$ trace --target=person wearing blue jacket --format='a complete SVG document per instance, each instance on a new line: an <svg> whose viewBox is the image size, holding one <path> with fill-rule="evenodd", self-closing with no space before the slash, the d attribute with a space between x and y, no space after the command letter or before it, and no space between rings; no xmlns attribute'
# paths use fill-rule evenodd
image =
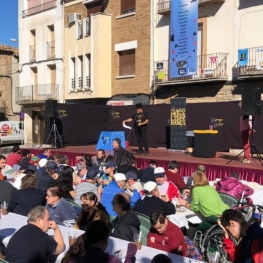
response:
<svg viewBox="0 0 263 263"><path fill-rule="evenodd" d="M126 193L127 186L126 177L124 174L120 173L116 173L114 176L114 180L109 183L103 190L100 202L106 209L108 213L111 217L115 217L117 216L116 212L113 211L112 203L114 196L118 193ZM136 189L132 189L130 188L129 194L131 203L131 207L135 207L134 206L136 202L141 196Z"/></svg>

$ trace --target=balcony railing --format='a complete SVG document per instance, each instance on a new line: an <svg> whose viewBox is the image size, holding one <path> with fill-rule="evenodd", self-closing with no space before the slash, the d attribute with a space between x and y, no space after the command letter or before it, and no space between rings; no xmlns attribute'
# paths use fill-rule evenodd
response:
<svg viewBox="0 0 263 263"><path fill-rule="evenodd" d="M240 78L244 77L248 77L252 76L257 77L262 77L263 73L263 46L258 47L248 48L248 62L246 66L239 66L239 76Z"/></svg>
<svg viewBox="0 0 263 263"><path fill-rule="evenodd" d="M78 39L84 38L83 37L83 22L79 22L78 25Z"/></svg>
<svg viewBox="0 0 263 263"><path fill-rule="evenodd" d="M51 41L46 43L47 49L47 59L50 59L55 58L55 41Z"/></svg>
<svg viewBox="0 0 263 263"><path fill-rule="evenodd" d="M6 113L6 108L7 108L6 104L4 100L0 100L0 113Z"/></svg>
<svg viewBox="0 0 263 263"><path fill-rule="evenodd" d="M29 58L30 62L36 61L36 46L35 45L31 45L30 47L29 45Z"/></svg>
<svg viewBox="0 0 263 263"><path fill-rule="evenodd" d="M85 89L88 90L90 90L90 85L91 81L90 76L86 76L86 85Z"/></svg>
<svg viewBox="0 0 263 263"><path fill-rule="evenodd" d="M50 1L46 3L36 6L26 10L22 11L22 16L23 18L39 13L47 11L56 7L56 3L57 1L55 0L51 0L53 1Z"/></svg>
<svg viewBox="0 0 263 263"><path fill-rule="evenodd" d="M90 24L90 19L86 19L86 30L85 35L86 37L90 36L91 30L91 26L90 28L91 22Z"/></svg>
<svg viewBox="0 0 263 263"><path fill-rule="evenodd" d="M71 78L71 89L73 89L74 91L75 87L75 78Z"/></svg>
<svg viewBox="0 0 263 263"><path fill-rule="evenodd" d="M31 85L27 86L19 87L16 88L16 103L19 104L27 104L39 102L42 102L49 99L58 99L58 89L59 85L57 84L40 84L38 85Z"/></svg>
<svg viewBox="0 0 263 263"><path fill-rule="evenodd" d="M228 79L227 72L227 53L214 53L210 54L202 55L197 56L197 68L196 70L197 74L189 76L172 78L169 77L169 60L155 62L155 77L154 79L155 83L173 83L177 82L180 83L200 81L207 81L211 80L215 81L217 80L221 81L224 80L224 81Z"/></svg>
<svg viewBox="0 0 263 263"><path fill-rule="evenodd" d="M82 89L83 87L83 79L84 78L80 77L78 79L78 89Z"/></svg>
<svg viewBox="0 0 263 263"><path fill-rule="evenodd" d="M170 14L171 5L171 1L169 0L159 0L159 2L157 4L157 13L162 15L166 15ZM199 6L211 4L217 2L223 2L226 0L198 0L198 4Z"/></svg>

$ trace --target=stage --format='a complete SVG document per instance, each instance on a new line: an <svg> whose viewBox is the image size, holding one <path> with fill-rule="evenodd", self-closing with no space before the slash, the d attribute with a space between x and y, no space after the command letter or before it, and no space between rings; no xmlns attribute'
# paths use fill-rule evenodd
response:
<svg viewBox="0 0 263 263"><path fill-rule="evenodd" d="M257 158L252 158L250 164L244 164L236 159L230 163L226 163L237 154L231 154L227 152L217 152L216 157L214 158L201 158L195 157L180 151L171 151L164 148L150 148L150 154L146 155L133 154L136 158L138 168L143 169L147 167L150 160L156 160L158 164L166 169L169 161L176 160L180 165L179 173L183 176L190 176L198 165L202 164L206 166L207 176L210 181L218 178L222 178L227 176L234 171L239 173L240 179L258 183L263 185L263 168ZM75 166L76 162L75 157L79 155L89 154L96 155L96 144L91 146L67 146L66 148L56 149L52 149L52 155L56 152L67 155L69 160L69 165ZM23 148L30 150L31 153L38 154L42 150L36 148L27 146ZM113 151L106 151L106 154L113 154ZM132 151L131 147L127 150ZM241 155L240 160L244 157Z"/></svg>

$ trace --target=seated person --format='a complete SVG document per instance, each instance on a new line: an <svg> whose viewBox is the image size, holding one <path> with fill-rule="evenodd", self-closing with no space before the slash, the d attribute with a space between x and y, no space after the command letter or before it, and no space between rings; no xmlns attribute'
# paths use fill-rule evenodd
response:
<svg viewBox="0 0 263 263"><path fill-rule="evenodd" d="M168 170L166 172L166 176L168 180L174 183L176 187L180 190L187 187L181 175L178 173L179 165L177 161L170 161L168 165Z"/></svg>
<svg viewBox="0 0 263 263"><path fill-rule="evenodd" d="M225 237L223 240L223 245L226 252L227 252L231 262L238 263L244 263L249 262L260 263L262 262L263 254L262 246L263 242L263 229L258 221L250 225L248 222L246 222L242 214L235 210L229 209L224 211L218 223L225 233ZM241 240L236 247L233 242L229 237L230 235L237 240Z"/></svg>
<svg viewBox="0 0 263 263"><path fill-rule="evenodd" d="M243 184L238 180L239 176L236 172L232 172L229 177L224 178L216 183L216 191L220 193L223 193L228 194L234 197L239 200L240 200L243 192L244 192L244 197L247 197L253 194L254 192L254 190L248 186Z"/></svg>
<svg viewBox="0 0 263 263"><path fill-rule="evenodd" d="M46 199L47 199L47 203L45 208L49 211L50 219L55 221L58 225L62 225L64 226L71 227L75 225L75 220L77 217L77 215L73 207L64 199L65 195L65 193L61 187L56 186L48 189Z"/></svg>
<svg viewBox="0 0 263 263"><path fill-rule="evenodd" d="M188 178L186 185L186 188L191 189L193 188L193 177L192 177L194 173ZM195 171L200 171L206 174L206 169L204 165L198 165Z"/></svg>
<svg viewBox="0 0 263 263"><path fill-rule="evenodd" d="M105 222L109 225L109 218L106 210L98 201L97 195L92 192L88 192L83 194L82 194L80 198L82 202L82 210L79 215L76 222L75 227L76 228L81 230L85 230L86 226L91 222L95 220L100 220Z"/></svg>
<svg viewBox="0 0 263 263"><path fill-rule="evenodd" d="M177 187L173 183L168 180L167 180L164 169L161 167L156 167L154 171L155 179L157 183L160 195L164 200L165 201L170 201L174 198L178 198L180 195L180 193Z"/></svg>
<svg viewBox="0 0 263 263"><path fill-rule="evenodd" d="M145 195L145 196L141 197L135 204L134 209L135 212L142 214L148 217L152 214L153 211L157 210L161 210L167 215L175 214L176 210L175 211L175 206L169 201L166 202L162 200L159 196L159 191L156 182L152 182L150 181L146 183L145 183L143 187Z"/></svg>
<svg viewBox="0 0 263 263"><path fill-rule="evenodd" d="M148 167L145 169L141 171L141 182L145 183L149 181L155 181L154 170L157 166L158 166L156 161L155 160L151 160L149 163Z"/></svg>
<svg viewBox="0 0 263 263"><path fill-rule="evenodd" d="M147 246L157 249L176 254L183 256L186 256L187 251L186 250L186 246L182 230L167 219L165 214L161 210L157 210L152 213L150 217L151 227L150 231L147 238Z"/></svg>
<svg viewBox="0 0 263 263"><path fill-rule="evenodd" d="M119 193L114 196L114 197L112 201L112 206L117 215L116 219L112 222L113 228L112 226L111 236L121 239L133 242L134 240L134 234L138 234L140 231L140 222L137 216L133 211L130 206L130 196L124 193Z"/></svg>
<svg viewBox="0 0 263 263"><path fill-rule="evenodd" d="M85 230L85 233L79 236L74 244L70 246L64 257L61 262L64 263L86 263L84 262L93 263L121 263L122 261L110 254L105 252L109 242L109 238L110 228L108 224L99 220L97 220L90 223ZM124 263L135 263L135 255L137 251L136 245L133 243L129 243L127 247L127 253L125 258Z"/></svg>
<svg viewBox="0 0 263 263"><path fill-rule="evenodd" d="M200 213L204 220L196 229L202 231L209 229L212 225L211 221L216 222L216 217L220 217L225 210L230 208L223 202L218 193L213 187L209 185L209 181L204 173L200 171L196 171L193 175L193 187L191 195L192 199L191 204L188 203L187 200L182 199L178 199L179 204L182 205L196 213Z"/></svg>
<svg viewBox="0 0 263 263"><path fill-rule="evenodd" d="M152 258L151 263L172 263L172 261L167 255L163 254L158 254Z"/></svg>
<svg viewBox="0 0 263 263"><path fill-rule="evenodd" d="M23 177L21 181L22 182L20 190L14 192L12 197L8 204L8 211L11 212L25 216L27 216L31 209L32 209L37 206L44 206L46 203L46 197L43 192L39 189L37 189L37 181L35 177L35 176L28 174Z"/></svg>
<svg viewBox="0 0 263 263"><path fill-rule="evenodd" d="M54 221L50 220L48 211L42 206L37 206L30 211L28 215L27 224L16 231L11 237L7 246L6 255L6 261L15 263L19 262L36 263L44 263L49 262L49 256L53 255L57 255L63 252L64 248L64 241L60 229ZM46 233L50 229L54 229L54 237L51 236Z"/></svg>
<svg viewBox="0 0 263 263"><path fill-rule="evenodd" d="M127 172L126 176L127 182L127 189L128 193L129 191L133 191L135 189L139 192L137 193L143 194L143 189L142 184L138 181L137 180L138 178L136 173L132 171L128 171L130 172ZM131 190L130 189L131 187Z"/></svg>
<svg viewBox="0 0 263 263"><path fill-rule="evenodd" d="M101 201L101 203L106 209L109 215L109 216L116 217L117 215L115 211L114 211L111 203L115 194L120 193L124 193L126 189L126 177L124 174L120 173L116 173L114 176L114 180L109 183L103 190L100 201ZM131 204L132 208L134 206L136 201L141 197L139 193L138 193L136 189L134 189L130 195L131 199Z"/></svg>

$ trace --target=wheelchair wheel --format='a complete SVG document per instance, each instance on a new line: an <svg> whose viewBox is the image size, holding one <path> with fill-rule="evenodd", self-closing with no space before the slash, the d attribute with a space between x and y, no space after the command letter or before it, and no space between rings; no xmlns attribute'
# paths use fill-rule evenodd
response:
<svg viewBox="0 0 263 263"><path fill-rule="evenodd" d="M206 243L205 256L206 261L208 262L208 254L210 253L219 252L220 256L220 258L219 262L221 263L225 262L231 262L229 261L228 260L228 256L226 252L224 251L223 244L224 231L222 229L218 229L218 228L213 231L212 231L207 239ZM232 239L232 240L236 246L236 241Z"/></svg>

